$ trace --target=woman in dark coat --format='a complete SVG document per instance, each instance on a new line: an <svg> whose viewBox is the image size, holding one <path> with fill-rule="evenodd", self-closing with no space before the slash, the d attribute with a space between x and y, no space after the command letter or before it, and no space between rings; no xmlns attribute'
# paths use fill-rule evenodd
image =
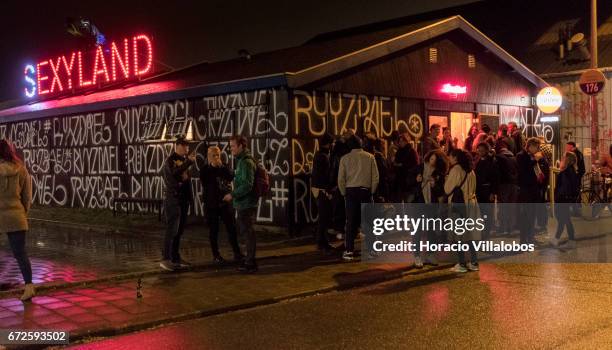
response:
<svg viewBox="0 0 612 350"><path fill-rule="evenodd" d="M559 240L564 229L566 227L569 239L564 248L572 249L576 247L576 243L574 235L574 228L571 221L570 210L570 203L575 203L579 193L579 179L577 171L577 159L575 154L571 152L566 152L563 160L561 164L561 170L557 177L555 192L555 214L558 224L556 234L551 240L551 244L556 247L559 246Z"/></svg>
<svg viewBox="0 0 612 350"><path fill-rule="evenodd" d="M243 256L238 245L236 228L233 208L231 204L223 201L224 196L231 192L231 182L233 178L233 173L227 166L223 164L220 157L221 153L220 149L215 146L210 146L207 153L208 163L200 169L200 178L203 188L203 202L207 220L209 227L209 236L213 257L213 262L217 264L223 264L225 261L219 252L218 239L220 220L222 220L228 232L228 239L233 251L235 262L241 262Z"/></svg>

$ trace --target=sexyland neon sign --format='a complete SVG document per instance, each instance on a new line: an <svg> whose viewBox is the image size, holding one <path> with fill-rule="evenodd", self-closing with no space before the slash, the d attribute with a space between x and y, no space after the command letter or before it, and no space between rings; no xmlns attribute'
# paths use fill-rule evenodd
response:
<svg viewBox="0 0 612 350"><path fill-rule="evenodd" d="M92 51L74 51L69 54L50 58L40 61L36 64L27 64L24 70L24 77L25 85L24 92L27 98L52 96L61 93L74 93L79 90L101 88L107 85L136 79L153 72L153 51L152 42L149 36L141 34L118 41L113 41L107 46L98 46Z"/></svg>

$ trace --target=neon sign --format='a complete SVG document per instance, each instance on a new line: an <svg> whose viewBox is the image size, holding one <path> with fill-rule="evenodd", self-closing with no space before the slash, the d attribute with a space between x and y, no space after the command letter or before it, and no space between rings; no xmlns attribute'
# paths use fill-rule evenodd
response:
<svg viewBox="0 0 612 350"><path fill-rule="evenodd" d="M466 94L467 92L467 86L452 85L452 84L447 83L443 85L441 90L440 91L444 93L457 95L458 94Z"/></svg>
<svg viewBox="0 0 612 350"><path fill-rule="evenodd" d="M24 89L25 95L30 98L38 96L42 97L85 89L100 88L110 84L137 79L153 71L153 49L151 40L148 35L140 34L117 42L113 41L107 47L97 46L95 50L90 52L74 51L68 55L49 58L39 62L35 65L26 65L24 72L24 78L26 85Z"/></svg>

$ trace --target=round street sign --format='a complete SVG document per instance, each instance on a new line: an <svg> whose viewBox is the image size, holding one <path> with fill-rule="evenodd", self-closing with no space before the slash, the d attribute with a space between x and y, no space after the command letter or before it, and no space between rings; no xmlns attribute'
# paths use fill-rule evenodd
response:
<svg viewBox="0 0 612 350"><path fill-rule="evenodd" d="M581 76L579 82L580 87L583 92L588 95L595 95L602 91L606 80L604 74L600 71L596 69L591 69L584 72Z"/></svg>
<svg viewBox="0 0 612 350"><path fill-rule="evenodd" d="M536 105L543 113L548 114L556 112L562 104L562 96L560 92L557 88L553 87L546 87L541 89L536 98Z"/></svg>

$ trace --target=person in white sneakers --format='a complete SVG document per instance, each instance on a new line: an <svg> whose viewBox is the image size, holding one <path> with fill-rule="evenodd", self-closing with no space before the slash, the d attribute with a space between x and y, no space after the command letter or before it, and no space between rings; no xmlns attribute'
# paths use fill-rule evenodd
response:
<svg viewBox="0 0 612 350"><path fill-rule="evenodd" d="M35 294L35 288L32 282L32 271L31 264L25 249L25 235L29 228L28 225L27 214L30 208L32 199L32 193L31 178L21 159L17 156L16 152L12 144L4 139L0 141L0 231L7 234L11 249L14 256L17 261L25 283L25 289L21 299L23 301L29 301Z"/></svg>
<svg viewBox="0 0 612 350"><path fill-rule="evenodd" d="M450 170L444 185L444 190L448 198L449 205L452 206L454 215L458 215L465 218L476 218L479 216L478 205L476 197L476 176L472 168L472 161L468 152L460 149L453 149L449 157L450 159ZM470 255L470 262L466 263L465 255L463 251L458 251L458 263L452 269L452 271L462 273L469 271L478 271L479 267L477 253L472 241L479 240L478 231L473 230L456 237L456 239L468 244Z"/></svg>

